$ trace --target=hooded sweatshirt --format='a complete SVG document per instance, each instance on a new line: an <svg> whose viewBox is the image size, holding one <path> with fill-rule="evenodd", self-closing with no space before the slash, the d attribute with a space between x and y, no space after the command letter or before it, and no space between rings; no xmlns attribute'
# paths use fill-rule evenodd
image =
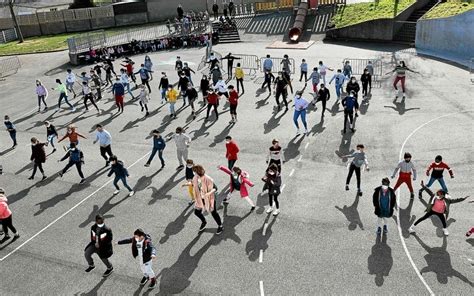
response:
<svg viewBox="0 0 474 296"><path fill-rule="evenodd" d="M7 198L4 194L0 194L0 220L5 219L11 216L12 214L12 213L8 206L8 202Z"/></svg>

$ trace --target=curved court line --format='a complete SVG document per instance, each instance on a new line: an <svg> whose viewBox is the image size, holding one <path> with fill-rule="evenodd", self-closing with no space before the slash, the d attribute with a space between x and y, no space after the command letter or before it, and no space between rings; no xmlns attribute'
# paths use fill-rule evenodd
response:
<svg viewBox="0 0 474 296"><path fill-rule="evenodd" d="M399 218L397 215L397 227L399 232L399 236L404 250L410 262L418 277L430 294L434 296L434 293L422 275L414 262L410 253L406 245L405 240L402 234L402 230L399 222ZM427 125L433 122L446 117L452 116L456 114L464 113L473 112L474 110L468 110L466 111L462 111L443 115L430 120L426 122L419 126L415 129L407 136L402 145L400 150L399 157L399 161L401 161L403 152L407 143L411 137L421 129ZM397 212L400 213L400 187L397 191Z"/></svg>
<svg viewBox="0 0 474 296"><path fill-rule="evenodd" d="M42 233L71 212L97 193L98 192L104 188L114 180L110 179L97 189L68 210L40 230L21 244L4 256L4 257L0 258L0 262L4 261L6 259L10 256L15 253L20 249ZM128 167L128 169L132 168L134 166L150 154L152 152L148 152L148 153L144 155L137 160Z"/></svg>

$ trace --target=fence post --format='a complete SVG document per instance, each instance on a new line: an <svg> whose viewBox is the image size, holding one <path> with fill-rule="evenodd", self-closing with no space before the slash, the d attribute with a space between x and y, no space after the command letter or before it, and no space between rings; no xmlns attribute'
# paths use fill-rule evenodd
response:
<svg viewBox="0 0 474 296"><path fill-rule="evenodd" d="M3 40L3 42L1 43L6 43L6 39L4 30L2 30Z"/></svg>

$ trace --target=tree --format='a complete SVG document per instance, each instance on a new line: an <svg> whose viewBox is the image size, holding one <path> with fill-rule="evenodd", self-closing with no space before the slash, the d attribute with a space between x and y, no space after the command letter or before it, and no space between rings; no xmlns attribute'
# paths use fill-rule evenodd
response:
<svg viewBox="0 0 474 296"><path fill-rule="evenodd" d="M94 7L93 1L91 0L74 0L74 1L69 7L69 9L74 9L85 8Z"/></svg>

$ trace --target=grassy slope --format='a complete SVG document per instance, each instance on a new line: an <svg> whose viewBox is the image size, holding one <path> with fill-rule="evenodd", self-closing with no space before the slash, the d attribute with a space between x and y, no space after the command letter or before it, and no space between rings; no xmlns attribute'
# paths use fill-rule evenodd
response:
<svg viewBox="0 0 474 296"><path fill-rule="evenodd" d="M359 23L370 20L384 18L392 18L400 13L417 0L380 0L373 3L361 3L346 5L344 9L339 10L332 20L336 27L339 28Z"/></svg>
<svg viewBox="0 0 474 296"><path fill-rule="evenodd" d="M424 19L440 18L453 16L456 15L460 14L469 10L474 9L474 1L469 2L471 3L466 2L456 1L447 1L449 2L442 3L438 5L424 16Z"/></svg>

